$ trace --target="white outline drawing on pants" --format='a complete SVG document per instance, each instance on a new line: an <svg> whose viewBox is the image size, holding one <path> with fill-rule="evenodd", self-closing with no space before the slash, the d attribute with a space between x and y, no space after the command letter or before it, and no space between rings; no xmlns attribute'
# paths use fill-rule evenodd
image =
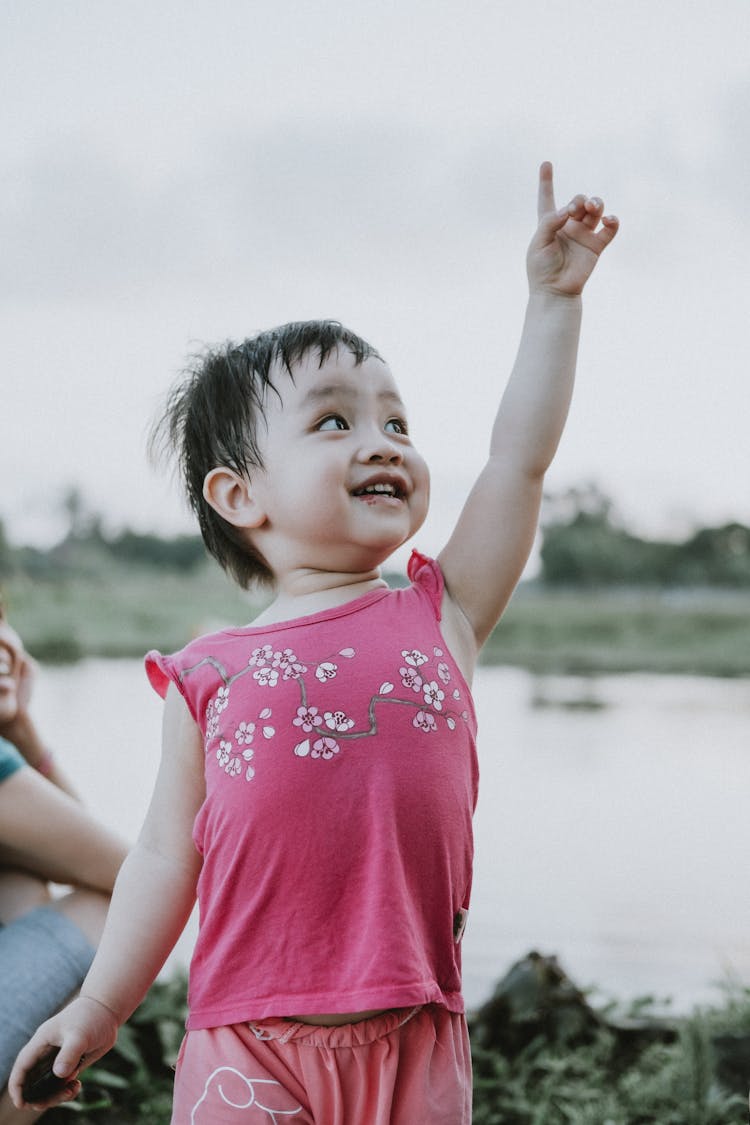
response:
<svg viewBox="0 0 750 1125"><path fill-rule="evenodd" d="M268 1115L274 1125L278 1125L277 1116L292 1116L302 1111L300 1104L292 1109L275 1109L258 1100L256 1096L255 1085L275 1086L283 1090L279 1082L269 1079L250 1079L232 1066L220 1066L207 1078L203 1093L191 1112L191 1125L195 1125L197 1111L208 1095L210 1086L213 1079L223 1072L234 1074L247 1084L250 1094L250 1100L244 1103L235 1103L226 1096L221 1085L218 1086L219 1093L224 1103L234 1108L245 1109L255 1106Z"/></svg>

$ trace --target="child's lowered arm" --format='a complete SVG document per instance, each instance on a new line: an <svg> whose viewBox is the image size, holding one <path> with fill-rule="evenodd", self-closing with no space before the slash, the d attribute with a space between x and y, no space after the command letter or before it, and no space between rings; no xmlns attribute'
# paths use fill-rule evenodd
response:
<svg viewBox="0 0 750 1125"><path fill-rule="evenodd" d="M19 1109L24 1105L22 1090L25 1075L42 1056L55 1049L54 1073L68 1079L65 1089L45 1104L53 1104L75 1097L81 1087L76 1075L112 1048L120 1025L133 1013L154 980L185 925L193 905L201 860L192 842L192 824L204 797L203 750L199 731L177 691L170 687L165 708L163 754L152 801L136 846L124 862L116 882L104 932L93 963L82 985L80 996L58 1014L44 1023L19 1055L8 1082L9 1093Z"/></svg>
<svg viewBox="0 0 750 1125"><path fill-rule="evenodd" d="M483 644L502 613L523 570L534 541L538 521L544 477L556 451L564 426L573 389L581 316L581 293L601 254L618 230L618 219L603 215L602 200L578 195L563 209L555 209L551 164L541 165L539 184L539 225L527 253L529 299L518 354L492 430L489 458L469 496L454 531L440 558L455 627L469 634L477 648Z"/></svg>

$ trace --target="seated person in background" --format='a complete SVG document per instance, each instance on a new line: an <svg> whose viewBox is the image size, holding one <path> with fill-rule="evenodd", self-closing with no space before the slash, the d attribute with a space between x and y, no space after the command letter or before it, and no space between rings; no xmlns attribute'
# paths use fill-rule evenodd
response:
<svg viewBox="0 0 750 1125"><path fill-rule="evenodd" d="M72 787L40 737L29 710L35 668L18 635L8 624L0 601L0 1091L0 1125L35 1121L37 1114L15 1110L4 1088L16 1055L42 1019L48 1018L76 992L88 969L102 929L116 875L127 850L124 844L83 809ZM53 897L48 883L62 884L70 889Z"/></svg>

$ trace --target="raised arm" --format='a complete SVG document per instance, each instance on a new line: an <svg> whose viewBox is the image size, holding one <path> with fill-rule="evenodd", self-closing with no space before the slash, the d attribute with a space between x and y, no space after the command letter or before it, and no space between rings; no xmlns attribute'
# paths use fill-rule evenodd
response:
<svg viewBox="0 0 750 1125"><path fill-rule="evenodd" d="M165 709L163 754L152 801L137 844L124 863L117 880L107 921L97 953L77 999L41 1026L17 1058L7 1086L17 1108L23 1108L22 1086L26 1074L36 1061L52 1049L59 1048L53 1067L56 1074L69 1079L66 1090L47 1104L71 1099L79 1092L78 1073L112 1048L120 1025L126 1021L144 997L185 926L194 902L201 860L192 842L193 822L204 796L202 744L200 734L176 689L170 688Z"/></svg>
<svg viewBox="0 0 750 1125"><path fill-rule="evenodd" d="M488 460L470 494L450 540L438 558L446 580L445 627L463 639L464 653L473 647L475 655L499 619L526 564L536 535L545 474L554 456L564 427L573 389L581 316L581 293L601 253L617 233L618 219L603 215L603 201L578 195L562 210L555 207L551 164L545 162L540 168L538 206L539 225L528 249L527 260L529 299L518 353L493 426Z"/></svg>

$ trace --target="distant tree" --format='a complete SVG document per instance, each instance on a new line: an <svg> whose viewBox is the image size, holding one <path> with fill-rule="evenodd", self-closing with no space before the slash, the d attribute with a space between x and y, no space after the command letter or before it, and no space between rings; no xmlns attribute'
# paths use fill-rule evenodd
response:
<svg viewBox="0 0 750 1125"><path fill-rule="evenodd" d="M9 542L6 535L4 523L0 519L0 578L7 578L16 570L16 562L14 549Z"/></svg>
<svg viewBox="0 0 750 1125"><path fill-rule="evenodd" d="M727 586L750 586L750 527L734 522L717 528L705 528L700 530L690 539L681 545L676 562L674 580L686 585L698 583Z"/></svg>
<svg viewBox="0 0 750 1125"><path fill-rule="evenodd" d="M608 523L618 523L613 502L600 488L595 482L589 482L579 486L574 486L560 492L554 493L545 492L543 501L542 522L543 527L557 525L568 525L574 522L578 516L583 515Z"/></svg>
<svg viewBox="0 0 750 1125"><path fill-rule="evenodd" d="M78 486L70 485L63 494L62 505L67 517L68 524L66 538L80 538L86 533L87 509L82 492Z"/></svg>
<svg viewBox="0 0 750 1125"><path fill-rule="evenodd" d="M168 539L164 539L153 534L139 533L126 529L118 535L107 540L107 546L118 559L136 564L169 568L181 571L189 571L206 560L206 552L201 537L197 535L183 535Z"/></svg>
<svg viewBox="0 0 750 1125"><path fill-rule="evenodd" d="M546 500L541 553L543 580L552 585L594 586L615 585L750 586L750 528L736 522L717 528L702 528L683 543L643 539L626 530L617 519L612 502L593 485L582 489L574 489Z"/></svg>
<svg viewBox="0 0 750 1125"><path fill-rule="evenodd" d="M541 557L544 582L554 585L596 586L658 583L666 580L670 564L671 545L642 540L619 525L611 500L592 485L582 489L573 489L555 498L547 498L543 529Z"/></svg>

